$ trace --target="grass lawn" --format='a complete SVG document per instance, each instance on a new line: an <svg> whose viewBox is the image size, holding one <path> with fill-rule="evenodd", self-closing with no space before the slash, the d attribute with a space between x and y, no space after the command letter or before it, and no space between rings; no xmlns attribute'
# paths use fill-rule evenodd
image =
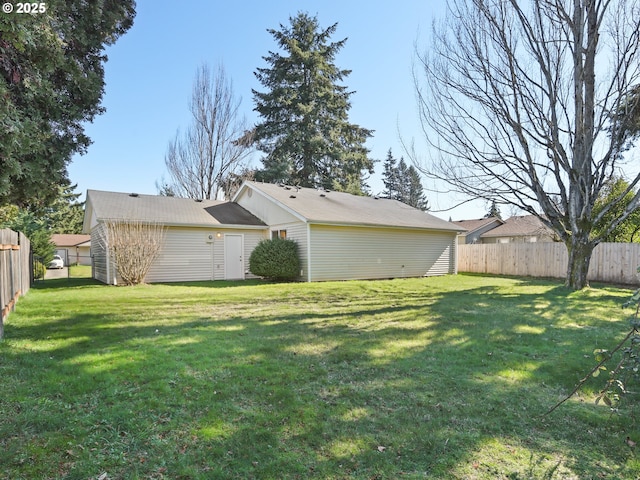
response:
<svg viewBox="0 0 640 480"><path fill-rule="evenodd" d="M550 281L460 275L434 278L385 281L300 284L227 283L223 282L113 288L77 278L40 282L19 303L5 325L5 338L0 344L0 479L307 479L423 479L627 479L640 478L640 461L624 439L640 442L640 428L633 412L617 416L604 406L595 406L588 390L547 416L542 415L566 395L593 364L593 349L610 347L627 332L621 305L630 291L607 286L573 293ZM587 388L598 389L604 379L593 379Z"/></svg>

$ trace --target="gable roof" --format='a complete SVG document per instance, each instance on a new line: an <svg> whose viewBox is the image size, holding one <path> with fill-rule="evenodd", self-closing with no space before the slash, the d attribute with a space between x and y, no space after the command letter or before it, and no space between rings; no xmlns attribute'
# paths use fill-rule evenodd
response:
<svg viewBox="0 0 640 480"><path fill-rule="evenodd" d="M232 203L214 200L204 200L200 201L191 199L153 195L133 194L92 190L87 191L87 210L92 209L93 215L97 220L135 220L172 226L202 226L213 227L223 225L235 225L265 227L264 223L240 206Z"/></svg>
<svg viewBox="0 0 640 480"><path fill-rule="evenodd" d="M367 226L376 226L425 229L457 232L465 229L396 200L364 196L358 196L347 193L321 190L311 188L280 185L247 181L236 195L234 201L248 189L254 190L271 199L306 223Z"/></svg>
<svg viewBox="0 0 640 480"><path fill-rule="evenodd" d="M92 236L84 234L52 234L51 239L53 244L58 247L77 246L85 243L90 242Z"/></svg>
<svg viewBox="0 0 640 480"><path fill-rule="evenodd" d="M464 220L454 221L453 223L467 230L465 233L469 234L481 229L482 228L496 222L499 224L503 224L505 222L500 219L496 217L486 217L486 218L470 220Z"/></svg>
<svg viewBox="0 0 640 480"><path fill-rule="evenodd" d="M514 237L529 236L552 235L552 231L537 217L533 215L526 215L524 216L514 216L504 221L503 224L481 235L482 238L491 237Z"/></svg>

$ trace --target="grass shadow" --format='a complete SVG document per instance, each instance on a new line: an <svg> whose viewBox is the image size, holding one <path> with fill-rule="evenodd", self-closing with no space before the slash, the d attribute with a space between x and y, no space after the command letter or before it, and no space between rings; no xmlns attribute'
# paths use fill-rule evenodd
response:
<svg viewBox="0 0 640 480"><path fill-rule="evenodd" d="M624 293L614 289L572 293L550 282L464 277L383 282L347 282L320 284L226 284L220 295L218 282L123 288L79 284L64 295L43 290L39 299L25 299L0 350L4 358L0 373L8 386L0 404L9 414L0 419L0 444L7 451L0 464L17 477L88 477L102 470L114 478L545 478L623 478L640 470L623 448L622 439L639 435L637 426L587 402L574 401L557 416L539 416L584 374L584 354L616 337L618 327L611 317Z"/></svg>

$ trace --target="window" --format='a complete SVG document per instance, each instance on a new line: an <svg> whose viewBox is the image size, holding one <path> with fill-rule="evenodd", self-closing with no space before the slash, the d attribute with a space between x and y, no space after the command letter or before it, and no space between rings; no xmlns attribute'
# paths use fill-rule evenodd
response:
<svg viewBox="0 0 640 480"><path fill-rule="evenodd" d="M283 229L284 230L274 230L271 232L272 236L272 239L278 239L276 238L285 239L287 238L287 231Z"/></svg>

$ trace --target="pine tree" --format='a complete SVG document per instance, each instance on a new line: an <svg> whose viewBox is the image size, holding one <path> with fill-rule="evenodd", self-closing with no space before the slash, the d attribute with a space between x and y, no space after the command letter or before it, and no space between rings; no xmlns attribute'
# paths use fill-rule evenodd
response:
<svg viewBox="0 0 640 480"><path fill-rule="evenodd" d="M421 210L426 211L430 209L421 181L419 173L412 164L407 170L408 184L408 197L405 203Z"/></svg>
<svg viewBox="0 0 640 480"><path fill-rule="evenodd" d="M345 44L346 39L330 43L330 38L337 30L337 23L324 30L320 28L317 18L301 12L290 20L290 26L280 25L280 30L268 29L283 53L271 52L264 58L269 68L258 68L254 75L267 90L263 92L253 91L255 109L263 119L255 126L255 141L258 148L267 155L262 160L264 168L257 173L256 178L265 181L279 181L302 186L344 189L360 179L363 171L373 172L373 163L368 157L368 149L363 145L373 132L348 122L351 91L339 83L351 72L338 68L334 63L335 57Z"/></svg>
<svg viewBox="0 0 640 480"><path fill-rule="evenodd" d="M413 166L408 166L402 156L396 166L396 160L393 156L390 149L384 162L383 178L382 179L386 189L383 192L383 197L397 200L418 209L425 211L429 209L428 201L424 192L419 173Z"/></svg>
<svg viewBox="0 0 640 480"><path fill-rule="evenodd" d="M393 156L390 148L383 165L383 175L382 179L385 189L382 194L383 197L388 198L396 198L398 191L398 174L397 169L396 160Z"/></svg>
<svg viewBox="0 0 640 480"><path fill-rule="evenodd" d="M485 218L495 217L499 219L502 219L500 211L495 200L494 200L491 205L490 209Z"/></svg>

